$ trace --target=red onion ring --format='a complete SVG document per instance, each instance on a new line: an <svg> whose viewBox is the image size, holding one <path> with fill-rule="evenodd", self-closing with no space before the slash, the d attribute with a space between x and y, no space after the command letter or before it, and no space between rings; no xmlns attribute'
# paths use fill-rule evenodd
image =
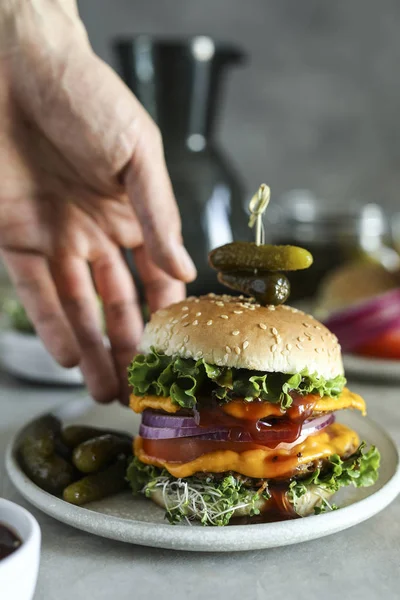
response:
<svg viewBox="0 0 400 600"><path fill-rule="evenodd" d="M251 432L240 427L231 428L215 427L206 428L202 427L182 427L178 425L177 427L158 427L147 425L142 422L138 434L145 439L170 439L186 437L194 437L199 440L218 441L253 442L284 442L294 434L291 429L283 427L273 427L262 429L255 435ZM298 437L308 436L324 428L334 422L335 418L333 414L328 414L307 421L303 424ZM176 420L181 421L183 417L175 417ZM170 418L167 422L171 423Z"/></svg>

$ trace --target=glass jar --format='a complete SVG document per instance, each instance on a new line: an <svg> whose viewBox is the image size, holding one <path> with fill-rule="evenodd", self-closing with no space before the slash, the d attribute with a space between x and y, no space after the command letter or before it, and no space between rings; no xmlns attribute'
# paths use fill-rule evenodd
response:
<svg viewBox="0 0 400 600"><path fill-rule="evenodd" d="M291 300L298 300L314 296L324 275L341 264L353 260L373 260L379 262L389 269L395 269L399 262L399 255L390 247L391 241L390 230L387 218L382 208L377 204L364 204L356 202L345 203L341 202L330 203L322 201L306 190L294 190L284 196L281 201L267 210L265 225L267 241L280 244L291 244L305 247L313 254L314 260L312 267L304 271L290 273L292 291Z"/></svg>

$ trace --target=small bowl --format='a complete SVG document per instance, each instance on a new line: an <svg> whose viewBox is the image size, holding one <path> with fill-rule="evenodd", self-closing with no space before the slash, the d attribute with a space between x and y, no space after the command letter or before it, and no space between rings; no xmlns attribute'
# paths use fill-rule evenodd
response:
<svg viewBox="0 0 400 600"><path fill-rule="evenodd" d="M6 558L0 560L0 594L1 600L32 600L35 590L39 566L41 537L40 528L35 518L26 510L13 502L0 498L0 522L16 533L22 541L21 546Z"/></svg>
<svg viewBox="0 0 400 600"><path fill-rule="evenodd" d="M0 333L0 352L1 362L3 366L11 375L25 380L56 385L69 385L76 386L85 384L80 368L76 367L69 369L60 366L52 357L45 347L38 335L22 333L14 330L9 330Z"/></svg>

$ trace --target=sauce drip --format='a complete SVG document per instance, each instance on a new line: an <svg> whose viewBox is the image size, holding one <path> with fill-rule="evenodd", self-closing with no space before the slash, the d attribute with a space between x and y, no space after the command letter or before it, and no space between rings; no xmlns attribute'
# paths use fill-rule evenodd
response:
<svg viewBox="0 0 400 600"><path fill-rule="evenodd" d="M229 441L235 442L241 440L244 432L250 435L254 441L261 441L262 434L271 433L271 439L265 444L272 448L276 447L280 442L289 443L293 443L299 438L304 422L311 417L319 396L313 395L302 396L299 394L293 394L293 402L289 409L282 411L282 416L278 418L274 417L263 420L239 419L223 411L223 407L214 400L206 399L202 399L200 403L199 416L198 423L200 427L222 427L230 429ZM251 404L263 402L259 400L255 400ZM244 401L237 401L245 405L249 404ZM274 442L273 438L276 433L276 441Z"/></svg>
<svg viewBox="0 0 400 600"><path fill-rule="evenodd" d="M0 560L6 558L16 550L18 549L22 542L18 536L10 529L3 524L0 523Z"/></svg>
<svg viewBox="0 0 400 600"><path fill-rule="evenodd" d="M264 511L258 515L232 518L230 525L241 525L265 523L269 523L286 520L300 518L294 510L292 505L287 498L287 485L278 484L270 487L269 491L271 495L271 499L267 503Z"/></svg>

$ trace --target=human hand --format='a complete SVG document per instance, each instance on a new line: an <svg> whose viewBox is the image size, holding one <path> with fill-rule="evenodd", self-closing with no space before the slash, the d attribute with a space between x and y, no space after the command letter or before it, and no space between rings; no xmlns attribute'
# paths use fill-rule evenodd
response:
<svg viewBox="0 0 400 600"><path fill-rule="evenodd" d="M159 131L147 113L115 73L92 52L73 0L36 0L30 3L9 0L0 10L0 246L2 258L35 329L52 355L65 367L80 365L92 395L100 402L127 397L126 370L142 332L142 318L134 283L121 253L120 247L133 249L136 267L143 284L151 311L181 298L185 292L183 282L194 279L195 269L182 244L180 219L165 164ZM104 346L96 292L101 296L111 350Z"/></svg>

